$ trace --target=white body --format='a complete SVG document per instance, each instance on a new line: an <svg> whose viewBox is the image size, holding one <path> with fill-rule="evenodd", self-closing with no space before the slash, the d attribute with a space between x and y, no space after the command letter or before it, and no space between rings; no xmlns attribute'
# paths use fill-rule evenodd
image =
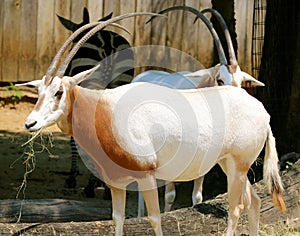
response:
<svg viewBox="0 0 300 236"><path fill-rule="evenodd" d="M112 117L112 125L116 141L120 144L123 150L133 155L141 169L145 169L149 165L155 165L155 178L171 181L189 181L201 176L208 172L216 163L227 155L250 156L255 160L262 149L268 133L269 116L262 104L243 90L232 87L219 87L182 91L173 90L160 86L145 83L143 84L122 86L112 90L104 90L100 96L98 92L77 88L78 92L89 96L89 102L82 107L76 102L75 110L73 107L73 135L77 142L85 149L89 149L90 142L97 142L97 136L91 137L93 133L91 125L98 121L85 122L89 126L84 128L82 119L86 120L87 116L82 116L80 111L90 104L92 113L98 100L105 105L111 114L118 113L119 115ZM142 92L145 88L151 91L155 89L166 95L165 99L152 97L153 101L146 101L129 119L124 127L124 114L128 114L128 106L120 106L124 94L135 87ZM188 103L182 105L181 110L188 109L183 105L189 105L196 118L189 126L189 120L185 120L186 125L182 134L181 120L171 113L169 109L163 110L163 105L157 104L157 101L172 104L176 98L180 101L185 98ZM170 173L170 165L181 167L188 157L192 157L191 162L180 172ZM155 132L152 128L158 125L163 125L163 132ZM175 152L180 144L184 149ZM75 127L80 127L79 138ZM97 154L92 152L93 157L97 162ZM224 129L218 129L221 121ZM136 142L132 139L138 135L138 139ZM194 124L199 125L196 131ZM213 106L218 107L213 110ZM215 155L217 151L220 155ZM168 166L164 164L170 162ZM131 101L130 97L127 102ZM224 104L216 104L221 102ZM79 118L76 114L80 114Z"/></svg>
<svg viewBox="0 0 300 236"><path fill-rule="evenodd" d="M202 69L198 71L194 72L190 72L186 71L184 72L170 73L163 71L153 70L149 70L137 75L132 81L132 83L139 82L148 82L164 86L175 89L193 89L198 88L211 87L219 85L233 85L237 87L247 87L264 86L264 84L260 82L248 74L240 70L238 65L234 74L230 74L228 70L225 65L219 64L215 66L207 69ZM170 211L175 200L176 194L175 184L171 182L165 185L165 212ZM194 181L194 187L192 195L192 199L193 205L201 203L203 198L202 195L202 190L203 186L204 176ZM139 192L138 217L144 216L144 202L142 197Z"/></svg>

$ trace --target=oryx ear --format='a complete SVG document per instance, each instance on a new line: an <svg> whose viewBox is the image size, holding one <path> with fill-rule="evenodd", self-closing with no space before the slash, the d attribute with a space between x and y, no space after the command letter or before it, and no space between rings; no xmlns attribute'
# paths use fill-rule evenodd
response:
<svg viewBox="0 0 300 236"><path fill-rule="evenodd" d="M43 80L35 80L33 81L32 81L24 83L19 84L15 84L16 87L25 86L29 86L38 87L42 81Z"/></svg>
<svg viewBox="0 0 300 236"><path fill-rule="evenodd" d="M265 86L265 84L257 80L253 77L247 73L246 72L242 72L243 80L241 82L241 86L245 88L246 87L250 87Z"/></svg>
<svg viewBox="0 0 300 236"><path fill-rule="evenodd" d="M72 77L72 81L76 84L79 84L80 83L87 78L97 70L100 66L100 64L99 64L94 67L88 70L81 72L77 74Z"/></svg>

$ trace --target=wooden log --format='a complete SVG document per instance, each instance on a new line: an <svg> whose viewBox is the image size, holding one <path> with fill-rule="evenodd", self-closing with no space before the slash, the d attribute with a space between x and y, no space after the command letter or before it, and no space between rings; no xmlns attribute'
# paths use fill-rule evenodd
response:
<svg viewBox="0 0 300 236"><path fill-rule="evenodd" d="M102 220L106 220L111 219L111 204L102 205L98 202L88 202L71 200L57 199L46 199L20 200L8 199L10 200L0 200L0 222L5 223L15 223L21 211L21 222L35 222L40 223L59 222L82 221Z"/></svg>
<svg viewBox="0 0 300 236"><path fill-rule="evenodd" d="M227 213L227 195L223 194L211 200L205 202L193 208L184 208L167 213L162 214L162 226L164 235L199 235L199 231L201 235L217 235L222 234L226 231L227 221L226 223ZM261 181L253 186L262 200L261 217L261 225L267 224L271 225L281 224L293 227L296 232L300 230L300 204L299 200L300 186L300 160L287 171L283 172L282 178L285 189L284 197L287 207L287 213L283 214L273 207L272 199L270 195L266 193L264 185ZM0 223L0 235L58 235L114 235L114 228L113 221L109 220L107 221L79 222L57 223L29 223L15 224ZM127 219L124 226L124 235L133 235L137 236L148 235L153 235L153 231L149 222L146 217L139 219L135 218ZM248 222L244 213L241 217L237 230L239 235L248 233Z"/></svg>

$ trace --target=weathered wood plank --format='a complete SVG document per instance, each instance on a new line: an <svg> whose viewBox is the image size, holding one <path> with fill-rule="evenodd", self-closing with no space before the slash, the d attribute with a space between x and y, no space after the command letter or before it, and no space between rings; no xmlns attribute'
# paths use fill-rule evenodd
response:
<svg viewBox="0 0 300 236"><path fill-rule="evenodd" d="M198 39L197 41L198 31L198 24L194 24L195 15L189 12L184 11L186 12L183 12L183 32L182 47L182 51L195 58L197 54L197 47ZM182 66L181 70L185 70L194 71L200 68L193 68L189 60L182 60ZM200 4L198 0L186 0L184 5L189 6L198 9Z"/></svg>
<svg viewBox="0 0 300 236"><path fill-rule="evenodd" d="M90 21L96 21L100 19L104 16L104 1L102 0L88 0L87 6L90 14Z"/></svg>
<svg viewBox="0 0 300 236"><path fill-rule="evenodd" d="M0 64L0 81L5 81L2 74L3 62L5 60L3 56L2 43L3 30L0 30L0 59L1 57ZM3 18L4 20L4 1L0 1L0 29L3 29L4 27L3 22L4 22Z"/></svg>
<svg viewBox="0 0 300 236"><path fill-rule="evenodd" d="M17 81L30 81L35 79L35 67L37 62L35 55L37 48L36 41L37 33L36 35L37 29L37 18L36 14L37 10L37 1L30 1L26 2L22 2L21 7L20 33L20 41L18 71L19 71Z"/></svg>
<svg viewBox="0 0 300 236"><path fill-rule="evenodd" d="M62 16L63 17L67 19L70 19L71 17L71 10L70 8L71 4L71 0L66 0L62 1L58 0L55 0L55 7L54 12L55 10L54 23L54 34L55 48L55 52L57 52L61 46L68 37L71 34L69 30L68 30L63 26L59 20L56 15Z"/></svg>
<svg viewBox="0 0 300 236"><path fill-rule="evenodd" d="M254 0L250 0L246 2L248 3L243 3L240 1L236 1L235 8L236 27L238 46L237 52L237 56L239 64L243 71L244 71L251 74L252 72L252 57L251 53L252 47L252 34L253 18L253 14Z"/></svg>
<svg viewBox="0 0 300 236"><path fill-rule="evenodd" d="M182 9L177 11L173 11L169 13L168 14L167 38L167 46L170 47L175 48L182 51L183 28L183 13ZM171 56L169 59L171 64L175 66L175 68L174 66L175 71L181 71L181 57L178 58L176 55L175 57ZM180 5L184 5L184 0L175 0L170 2L170 6Z"/></svg>
<svg viewBox="0 0 300 236"><path fill-rule="evenodd" d="M75 22L79 22L78 23L82 21L82 14L84 7L88 7L86 5L86 1L81 0L79 1L71 1L71 7L70 5L71 13L71 18L70 16L71 21Z"/></svg>
<svg viewBox="0 0 300 236"><path fill-rule="evenodd" d="M54 0L45 1L39 0L38 3L38 7L37 12L38 10L37 37L37 51L36 56L37 60L36 71L36 78L41 79L48 67L55 53L54 36L54 23L53 25L55 15L54 8Z"/></svg>
<svg viewBox="0 0 300 236"><path fill-rule="evenodd" d="M155 45L166 46L167 36L167 24L168 22L166 18L158 17L157 17L151 21L151 45ZM166 57L166 51L163 47L159 50L155 50L155 51L151 53L151 57L153 61L154 60L158 62L158 64L164 64L164 60L165 61L169 59ZM169 5L168 1L153 0L152 5L152 11L156 13L168 7L169 7ZM165 68L160 68L163 69Z"/></svg>
<svg viewBox="0 0 300 236"><path fill-rule="evenodd" d="M6 0L3 4L3 9L4 13L3 20L3 26L2 30L4 32L2 36L3 37L2 42L3 58L5 58L2 63L2 75L4 81L9 81L13 82L18 80L18 65L20 38L20 29L21 7L21 0Z"/></svg>
<svg viewBox="0 0 300 236"><path fill-rule="evenodd" d="M120 15L120 0L110 1L112 0L104 0L104 15L110 14L112 11L114 16Z"/></svg>
<svg viewBox="0 0 300 236"><path fill-rule="evenodd" d="M211 35L211 34L204 23L200 20L199 19L197 23L198 25L198 32L197 43L198 47L197 50L197 57L198 59L203 65L206 68L213 66L213 59L214 41ZM212 6L211 1L209 0L202 0L199 9L200 10L207 8L211 8ZM207 18L210 19L210 14L206 14Z"/></svg>
<svg viewBox="0 0 300 236"><path fill-rule="evenodd" d="M182 59L181 66L182 66L181 70L195 71L200 69L202 68L201 64L197 63L195 63L199 61L198 56L198 40L199 24L195 23L194 24L195 15L190 12L184 11L183 14L183 32L182 47L182 51L187 55ZM200 1L186 0L185 3L186 6L189 6L200 10Z"/></svg>
<svg viewBox="0 0 300 236"><path fill-rule="evenodd" d="M120 0L113 1L109 0L104 0L104 15L107 15L113 12L113 17L121 14L120 9ZM118 28L114 27L113 27L112 31L113 31L119 34L124 34L124 31ZM116 22L118 23L122 22L120 21L121 22ZM126 21L125 19L124 21Z"/></svg>
<svg viewBox="0 0 300 236"><path fill-rule="evenodd" d="M167 18L157 17L156 18L152 20L151 29L151 44L154 45L164 45L166 44L167 34ZM157 13L162 10L168 7L169 7L168 1L153 0L152 5L152 11L155 13Z"/></svg>
<svg viewBox="0 0 300 236"><path fill-rule="evenodd" d="M137 16L135 20L135 29L134 46L140 46L149 45L151 42L150 38L151 32L151 22L147 24L145 24L146 22L149 18L149 16ZM150 0L137 0L136 3L136 11L139 12L152 12L152 1ZM145 49L147 50L139 50L139 52L136 56L135 60L139 63L143 62L142 66L148 66L146 62L150 60L149 59L151 55L150 50ZM145 69L143 68L136 68L135 72L137 73L141 72Z"/></svg>
<svg viewBox="0 0 300 236"><path fill-rule="evenodd" d="M131 18L129 18L125 20L120 22L120 24L130 31L129 32L133 35L125 34L127 33L122 33L122 34L131 45L133 45L133 43L135 32L135 17ZM120 14L131 13L136 11L136 6L135 1L127 1L126 4L120 4Z"/></svg>
<svg viewBox="0 0 300 236"><path fill-rule="evenodd" d="M145 45L149 45L150 43L151 27L151 23L147 23L149 24L145 25L146 22L149 18L149 16L138 16L136 17L135 26L136 30L135 37L134 45L136 46ZM136 11L139 12L152 12L152 1L150 0L137 0L136 5Z"/></svg>

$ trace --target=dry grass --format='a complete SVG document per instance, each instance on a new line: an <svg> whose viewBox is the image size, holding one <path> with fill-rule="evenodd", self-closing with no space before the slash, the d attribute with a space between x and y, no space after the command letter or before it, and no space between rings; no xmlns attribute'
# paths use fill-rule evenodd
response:
<svg viewBox="0 0 300 236"><path fill-rule="evenodd" d="M300 234L299 230L294 228L293 226L282 223L279 223L274 225L268 224L262 225L260 226L259 235L262 236L300 236Z"/></svg>
<svg viewBox="0 0 300 236"><path fill-rule="evenodd" d="M40 129L39 131L30 133L29 137L27 141L21 145L24 149L23 154L11 164L11 168L18 161L22 161L24 166L25 172L23 176L23 179L21 183L17 189L16 199L22 198L21 199L23 200L27 199L26 198L26 189L27 185L28 177L35 169L36 165L36 154L39 154L46 150L49 154L51 154L48 148L46 147L53 147L53 140L52 134L51 132L47 134L45 139ZM22 203L21 205L17 222L20 222L22 214ZM19 196L22 195L21 197Z"/></svg>

